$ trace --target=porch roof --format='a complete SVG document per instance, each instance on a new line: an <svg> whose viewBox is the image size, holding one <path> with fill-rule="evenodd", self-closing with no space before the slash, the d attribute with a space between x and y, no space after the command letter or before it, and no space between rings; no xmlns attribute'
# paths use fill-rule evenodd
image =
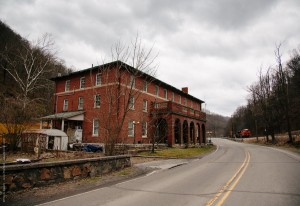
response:
<svg viewBox="0 0 300 206"><path fill-rule="evenodd" d="M83 115L84 111L73 111L71 112L66 112L58 113L46 116L41 118L43 120L49 120L66 119L74 119L76 117L80 117L75 119L80 120L84 121L83 120Z"/></svg>

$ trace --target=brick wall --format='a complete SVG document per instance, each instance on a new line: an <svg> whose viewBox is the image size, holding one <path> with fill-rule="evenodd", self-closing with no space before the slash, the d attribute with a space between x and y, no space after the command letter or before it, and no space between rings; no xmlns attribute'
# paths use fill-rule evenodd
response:
<svg viewBox="0 0 300 206"><path fill-rule="evenodd" d="M69 104L68 111L74 111L78 110L78 97L84 97L83 109L85 112L83 126L83 142L103 142L103 139L107 133L104 125L108 123L107 116L108 110L107 95L107 88L110 88L117 92L116 72L116 68L112 68L106 72L102 72L101 85L95 87L95 76L99 71L98 69L90 70L81 73L77 73L56 80L56 84L55 113L63 112L63 105L64 99L68 99ZM145 80L145 76L137 76L135 80L136 89L140 91L139 97L135 96L134 110L130 110L127 115L121 132L120 138L129 143L133 143L133 138L128 136L128 121L135 121L141 124L137 124L135 129L137 142L148 143L151 141L149 137L142 137L142 121L151 122L150 107L151 102L162 102L171 100L174 92L174 102L178 103L180 99L183 106L185 97L187 101L186 106L191 107L196 110L201 110L201 101L191 97L191 96L183 92L156 80L149 83L147 92L142 91ZM120 91L124 93L124 95L119 102L121 104L120 113L123 112L122 104L127 101L128 96L126 96L126 86L130 80L130 74L126 72L122 72ZM100 130L98 136L92 136L93 121L96 117L100 120ZM101 94L101 104L100 108L93 108L95 94ZM85 88L80 90L79 86L81 77L85 77ZM147 100L148 104L148 108L147 112L143 112L143 100ZM66 80L70 80L70 91L65 92L65 84ZM116 115L110 118L111 122L116 122ZM156 86L159 86L159 95L155 94ZM167 98L164 97L164 90L167 89ZM172 118L168 123L169 126L173 125ZM172 134L172 127L169 128L170 134ZM168 139L172 140L172 135ZM205 124L205 122L201 122L201 124ZM117 106L116 103L112 106Z"/></svg>

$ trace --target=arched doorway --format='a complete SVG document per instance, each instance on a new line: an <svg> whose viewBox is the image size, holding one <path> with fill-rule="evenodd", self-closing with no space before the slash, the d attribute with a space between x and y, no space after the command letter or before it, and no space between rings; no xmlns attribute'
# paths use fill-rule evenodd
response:
<svg viewBox="0 0 300 206"><path fill-rule="evenodd" d="M183 144L187 144L188 142L188 122L185 120L184 119L183 126Z"/></svg>
<svg viewBox="0 0 300 206"><path fill-rule="evenodd" d="M181 144L181 124L179 119L177 119L175 120L174 131L174 138L175 144Z"/></svg>
<svg viewBox="0 0 300 206"><path fill-rule="evenodd" d="M195 127L193 122L191 122L190 125L190 144L194 144L195 142Z"/></svg>
<svg viewBox="0 0 300 206"><path fill-rule="evenodd" d="M157 120L156 125L156 142L159 143L167 143L167 139L168 129L167 121L165 119L161 118Z"/></svg>
<svg viewBox="0 0 300 206"><path fill-rule="evenodd" d="M202 133L202 143L206 143L206 135L205 126L203 123L201 127Z"/></svg>

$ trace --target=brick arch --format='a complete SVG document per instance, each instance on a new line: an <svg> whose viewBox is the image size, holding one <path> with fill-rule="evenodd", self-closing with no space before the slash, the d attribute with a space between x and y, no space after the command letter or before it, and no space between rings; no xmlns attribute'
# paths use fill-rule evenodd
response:
<svg viewBox="0 0 300 206"><path fill-rule="evenodd" d="M167 143L168 131L168 124L166 120L167 119L161 118L159 118L156 123L156 142L161 143Z"/></svg>

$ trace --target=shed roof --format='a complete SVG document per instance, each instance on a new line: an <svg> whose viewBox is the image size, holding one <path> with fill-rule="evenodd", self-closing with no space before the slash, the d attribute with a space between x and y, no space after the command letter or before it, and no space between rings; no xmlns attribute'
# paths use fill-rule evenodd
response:
<svg viewBox="0 0 300 206"><path fill-rule="evenodd" d="M42 134L46 134L48 136L56 136L67 137L67 134L64 132L60 130L56 129L32 129L30 130L26 130L22 133L29 133Z"/></svg>

